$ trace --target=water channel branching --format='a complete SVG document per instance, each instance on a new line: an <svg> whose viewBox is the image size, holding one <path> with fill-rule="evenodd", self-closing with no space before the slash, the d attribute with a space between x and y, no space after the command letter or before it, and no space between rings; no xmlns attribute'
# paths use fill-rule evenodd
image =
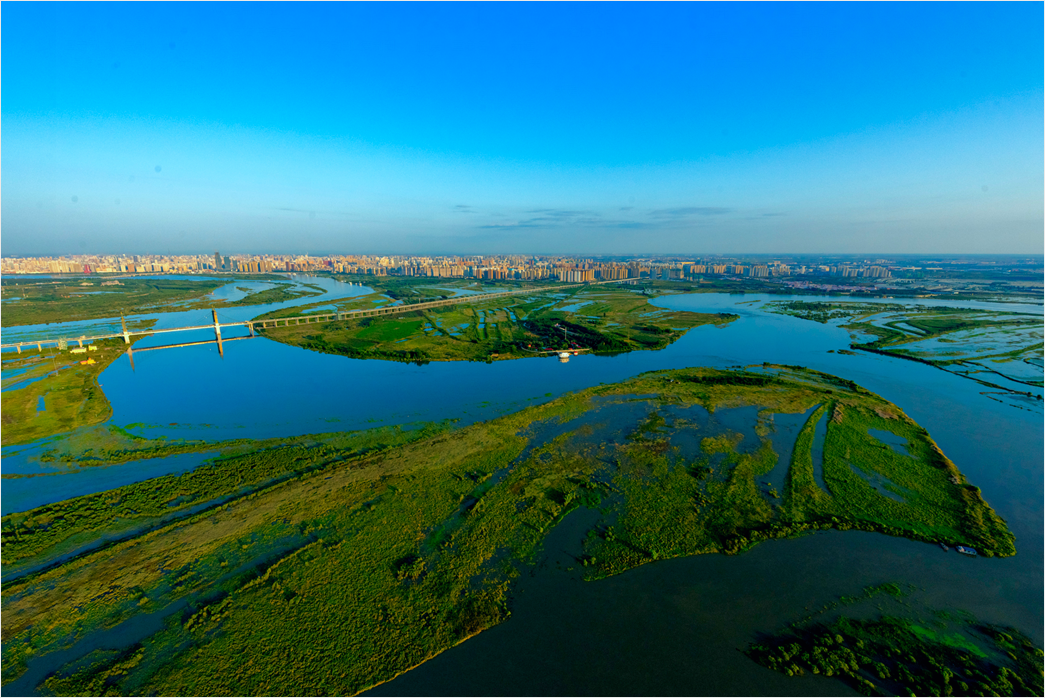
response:
<svg viewBox="0 0 1045 698"><path fill-rule="evenodd" d="M919 540L973 545L985 556L1014 555L1014 538L1004 523L923 430L894 405L850 382L795 367L761 366L742 371L687 369L651 372L617 384L593 387L519 412L455 430L439 424L417 433L392 430L313 436L236 451L183 475L168 476L4 517L4 570L18 557L47 556L121 529L111 514L139 526L173 511L173 519L3 584L3 684L67 694L354 694L391 678L508 617L514 580L540 557L544 538L570 513L584 507L595 516L576 558L587 579L599 579L655 560L711 552L738 553L762 541L826 529L862 529ZM120 651L92 651L92 637L124 628L130 639ZM163 618L160 629L135 636L137 618ZM793 441L781 438L778 424L801 424ZM225 498L201 511L193 506L220 496ZM38 675L28 687L16 682Z"/></svg>
<svg viewBox="0 0 1045 698"><path fill-rule="evenodd" d="M768 311L823 323L836 322L853 333L852 349L919 362L970 378L986 386L1040 400L1038 396L1017 386L1042 387L1043 334L1041 316L1031 313L942 306L926 306L886 303L798 301L773 301L765 304Z"/></svg>

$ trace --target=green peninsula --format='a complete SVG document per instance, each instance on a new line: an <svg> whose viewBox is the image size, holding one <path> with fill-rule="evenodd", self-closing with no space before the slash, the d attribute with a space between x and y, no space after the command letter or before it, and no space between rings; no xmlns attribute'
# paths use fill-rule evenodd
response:
<svg viewBox="0 0 1045 698"><path fill-rule="evenodd" d="M648 295L632 288L607 285L559 289L552 287L535 288L533 294L483 300L380 317L324 323L261 328L261 333L270 339L316 351L353 357L419 362L464 360L487 361L520 358L558 350L587 350L600 353L618 353L644 349L661 349L678 339L691 328L707 324L725 324L737 317L729 314L707 314L660 309L650 304ZM387 306L391 301L387 294L376 293L332 303L338 310L349 311ZM399 285L390 290L394 297L409 300L437 300L439 289ZM314 309L307 305L259 316L258 320L303 315ZM317 311L330 312L330 303L325 303Z"/></svg>
<svg viewBox="0 0 1045 698"><path fill-rule="evenodd" d="M99 374L127 350L123 340L108 339L94 343L96 349L74 354L52 348L25 350L4 360L3 366L2 421L2 446L25 444L46 437L107 421L113 412L98 380Z"/></svg>
<svg viewBox="0 0 1045 698"><path fill-rule="evenodd" d="M583 509L592 522L576 562L586 579L594 580L660 559L712 552L737 554L763 541L828 529L859 529L923 541L967 544L989 557L1014 555L1014 538L1004 523L924 431L894 405L846 380L793 367L761 366L744 371L689 369L646 373L621 383L597 386L492 420L455 429L437 424L425 430L316 436L250 450L239 444L195 470L3 517L3 683L10 690L86 694L355 694L383 682L509 617L513 581L539 559L546 535L566 517ZM60 657L33 686L19 684L30 663ZM53 561L50 567L20 576L8 572L7 562ZM98 633L119 633L128 644L119 650L95 649ZM103 546L55 558L95 539ZM203 494L215 486L225 494L209 501Z"/></svg>

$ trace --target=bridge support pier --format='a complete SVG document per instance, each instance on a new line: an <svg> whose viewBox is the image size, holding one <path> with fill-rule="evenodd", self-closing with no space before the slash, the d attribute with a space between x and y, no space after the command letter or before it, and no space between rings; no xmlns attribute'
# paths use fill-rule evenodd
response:
<svg viewBox="0 0 1045 698"><path fill-rule="evenodd" d="M130 345L130 336L127 330L125 319L121 314L121 323L124 340L126 344Z"/></svg>
<svg viewBox="0 0 1045 698"><path fill-rule="evenodd" d="M16 345L16 350L19 355L21 352L21 344L17 344L19 345Z"/></svg>
<svg viewBox="0 0 1045 698"><path fill-rule="evenodd" d="M38 346L38 351L42 352L43 350L42 346L42 342L39 342L37 346Z"/></svg>
<svg viewBox="0 0 1045 698"><path fill-rule="evenodd" d="M223 350L222 339L220 329L220 323L219 323L216 310L212 308L212 314L216 339L219 351L219 356L223 357Z"/></svg>

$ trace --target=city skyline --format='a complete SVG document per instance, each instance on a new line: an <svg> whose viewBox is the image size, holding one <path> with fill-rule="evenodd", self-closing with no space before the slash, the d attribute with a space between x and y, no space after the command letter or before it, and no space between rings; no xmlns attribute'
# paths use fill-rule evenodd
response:
<svg viewBox="0 0 1045 698"><path fill-rule="evenodd" d="M349 5L54 6L25 4L3 6L4 166L1 178L4 255L193 252L215 247L278 253L290 248L400 254L786 254L1042 253L1043 165L1040 7L1032 5L672 5L420 6L405 14L395 6Z"/></svg>

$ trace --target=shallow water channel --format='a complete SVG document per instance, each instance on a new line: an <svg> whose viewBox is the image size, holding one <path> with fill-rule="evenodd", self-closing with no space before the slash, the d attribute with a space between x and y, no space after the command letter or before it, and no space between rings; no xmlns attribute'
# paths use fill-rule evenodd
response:
<svg viewBox="0 0 1045 698"><path fill-rule="evenodd" d="M759 667L738 651L762 632L771 632L832 600L880 582L908 582L919 587L936 607L969 610L984 621L1017 627L1041 644L1043 621L1043 430L1040 403L1001 401L976 382L926 365L879 355L828 353L850 345L845 329L761 311L760 302L788 297L701 294L664 297L653 302L670 309L737 313L740 318L724 327L698 327L666 349L613 356L576 356L565 364L546 358L479 363L408 364L357 360L310 352L259 338L226 344L223 359L210 345L149 352L118 358L99 379L115 410L111 422L143 435L176 438L267 438L450 418L465 423L486 419L589 386L619 381L649 370L695 366L733 367L767 362L805 366L849 379L897 404L929 433L1015 532L1018 555L1007 559L967 558L926 544L855 531L822 533L792 540L768 542L738 556L711 555L656 562L597 583L581 582L574 559L587 526L585 509L570 515L549 537L542 560L515 587L512 618L371 692L376 695L593 694L848 694L844 684L822 677L790 678ZM2 481L4 513L192 467L185 459L65 471L34 462L44 443L4 450L3 474L41 474ZM369 289L309 278L326 289L325 295L299 300L301 304L366 293ZM775 424L780 439L793 439L805 416ZM221 310L246 320L281 305ZM939 303L1011 310L1002 304ZM166 327L188 323L158 315ZM1019 306L1020 312L1041 311L1041 306Z"/></svg>

